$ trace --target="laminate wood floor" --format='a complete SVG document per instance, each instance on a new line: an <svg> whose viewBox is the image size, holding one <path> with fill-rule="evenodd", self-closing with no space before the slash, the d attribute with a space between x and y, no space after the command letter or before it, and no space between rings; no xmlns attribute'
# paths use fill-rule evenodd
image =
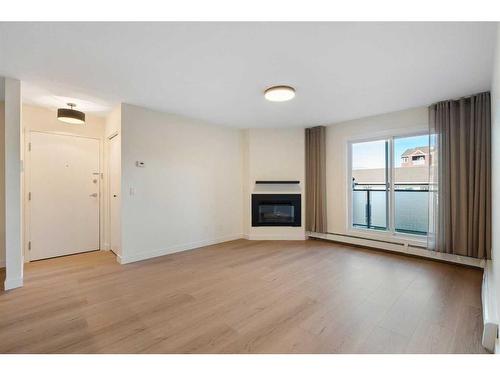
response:
<svg viewBox="0 0 500 375"><path fill-rule="evenodd" d="M25 268L25 287L0 294L0 353L485 353L480 343L482 328L480 293L482 270L346 246L319 240L297 241L256 241L239 240L120 266L111 252L95 252L30 263Z"/></svg>

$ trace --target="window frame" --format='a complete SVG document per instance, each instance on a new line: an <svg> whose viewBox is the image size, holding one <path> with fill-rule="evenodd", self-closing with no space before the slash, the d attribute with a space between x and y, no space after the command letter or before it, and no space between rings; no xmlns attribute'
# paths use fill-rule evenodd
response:
<svg viewBox="0 0 500 375"><path fill-rule="evenodd" d="M347 141L347 208L347 226L346 231L350 234L369 238L382 240L387 239L404 239L411 245L424 246L427 242L427 235L423 235L398 232L395 229L395 213L394 152L394 142L396 139L416 136L429 135L428 131L423 130L414 132L403 131L399 132L385 133L372 137L352 138ZM386 141L386 171L387 197L386 201L387 229L385 230L355 227L352 220L353 219L352 168L352 148L353 144L375 141Z"/></svg>

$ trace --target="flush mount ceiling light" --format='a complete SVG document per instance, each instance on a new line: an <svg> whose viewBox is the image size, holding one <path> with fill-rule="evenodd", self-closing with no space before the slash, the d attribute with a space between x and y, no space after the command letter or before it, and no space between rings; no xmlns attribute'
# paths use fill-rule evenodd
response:
<svg viewBox="0 0 500 375"><path fill-rule="evenodd" d="M295 96L295 89L290 86L281 85L275 86L269 88L264 91L264 96L267 100L275 102L282 102L292 100Z"/></svg>
<svg viewBox="0 0 500 375"><path fill-rule="evenodd" d="M85 113L78 111L72 108L76 107L76 104L72 103L67 103L67 105L71 108L59 108L57 112L57 117L60 121L71 124L84 124L85 122Z"/></svg>

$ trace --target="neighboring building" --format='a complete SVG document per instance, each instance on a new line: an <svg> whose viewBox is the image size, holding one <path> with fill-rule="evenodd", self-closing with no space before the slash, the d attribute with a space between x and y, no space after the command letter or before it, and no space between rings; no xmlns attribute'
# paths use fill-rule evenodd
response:
<svg viewBox="0 0 500 375"><path fill-rule="evenodd" d="M428 146L424 146L418 147L408 149L402 154L401 159L401 167L429 166L432 163L433 149Z"/></svg>
<svg viewBox="0 0 500 375"><path fill-rule="evenodd" d="M435 147L423 146L406 149L401 156L401 166L394 166L394 174L392 177L396 185L414 185L414 189L419 189L416 184L428 185L432 167L436 161ZM386 168L374 168L372 169L358 169L352 170L353 183L360 185L381 185L386 183Z"/></svg>

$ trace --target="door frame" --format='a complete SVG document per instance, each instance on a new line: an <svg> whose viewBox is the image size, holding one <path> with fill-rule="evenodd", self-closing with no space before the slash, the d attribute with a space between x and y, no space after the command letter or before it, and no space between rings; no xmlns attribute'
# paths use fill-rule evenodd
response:
<svg viewBox="0 0 500 375"><path fill-rule="evenodd" d="M111 176L110 172L111 156L110 149L112 140L120 136L120 131L115 131L109 135L105 136L106 158L105 163L106 177L105 181L106 185L106 191L104 199L106 200L105 231L106 235L105 250L111 250L116 256L118 260L119 254L112 250L112 244L111 237L112 239L111 217L112 213L111 206L112 197L111 186ZM119 139L119 145L121 150L121 139ZM120 200L121 198L121 191L120 193Z"/></svg>
<svg viewBox="0 0 500 375"><path fill-rule="evenodd" d="M99 137L86 136L63 132L55 131L36 130L26 129L24 143L24 165L23 167L24 185L22 197L24 229L24 239L23 244L24 262L27 263L31 261L29 245L30 245L31 235L31 214L29 196L31 189L31 133L41 133L61 136L65 136L81 138L94 139L99 142L99 153L98 157L99 163L99 221L98 225L99 231L98 235L99 241L99 248L101 251L103 247L104 221L104 199L102 199L105 193L103 166L103 139Z"/></svg>
<svg viewBox="0 0 500 375"><path fill-rule="evenodd" d="M396 129L381 132L370 137L352 137L346 141L346 174L347 178L346 183L346 227L346 233L353 235L360 235L366 239L385 240L393 240L398 238L407 241L409 245L420 246L426 246L427 242L427 236L399 233L394 230L395 205L394 198L394 140L400 138L419 136L429 134L424 130L419 130L413 131L405 129ZM387 227L386 231L379 231L372 229L358 228L354 228L352 224L352 145L357 143L386 140L386 165L386 183L388 187L387 202L386 201Z"/></svg>

